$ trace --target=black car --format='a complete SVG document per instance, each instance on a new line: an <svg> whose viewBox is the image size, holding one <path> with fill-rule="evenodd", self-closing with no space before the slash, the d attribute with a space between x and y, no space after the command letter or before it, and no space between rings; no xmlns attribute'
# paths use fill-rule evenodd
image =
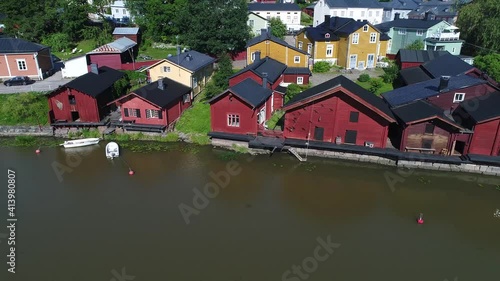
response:
<svg viewBox="0 0 500 281"><path fill-rule="evenodd" d="M21 85L25 85L30 84L34 81L29 78L30 77L24 76L17 76L3 82L5 83L2 83L6 86Z"/></svg>

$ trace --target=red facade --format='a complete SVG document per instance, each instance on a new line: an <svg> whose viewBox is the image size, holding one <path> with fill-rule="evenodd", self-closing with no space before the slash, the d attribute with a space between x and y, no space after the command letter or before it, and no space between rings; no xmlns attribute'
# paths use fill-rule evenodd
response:
<svg viewBox="0 0 500 281"><path fill-rule="evenodd" d="M469 100L473 98L479 97L497 91L493 87L487 84L478 85L469 87L461 89L454 90L450 92L443 92L436 96L428 98L428 101L433 104L444 110L453 110L457 108L460 102L454 102L455 94L457 93L461 93L465 94L464 100Z"/></svg>
<svg viewBox="0 0 500 281"><path fill-rule="evenodd" d="M111 68L119 70L120 69L121 69L122 62L121 58L121 54L88 54L89 58L90 64L96 64L100 67L103 66L107 66ZM89 70L90 72L90 67Z"/></svg>
<svg viewBox="0 0 500 281"><path fill-rule="evenodd" d="M474 127L474 131L468 152L471 154L476 154L496 156L500 156L500 120L499 118L491 120L476 124Z"/></svg>
<svg viewBox="0 0 500 281"><path fill-rule="evenodd" d="M399 61L398 59L398 64L400 67L400 69L404 69L412 67L416 67L421 65L424 63L420 62L399 62Z"/></svg>
<svg viewBox="0 0 500 281"><path fill-rule="evenodd" d="M254 109L247 103L229 91L228 91L217 99L212 102L210 107L211 113L211 132L221 132L226 133L248 135L246 134L256 135L258 130L257 115L260 110L267 104L267 102L259 107L258 109ZM229 120L230 116L237 116L239 120L239 126L229 126Z"/></svg>
<svg viewBox="0 0 500 281"><path fill-rule="evenodd" d="M50 94L48 99L50 114L49 112L50 123L57 121L73 122L77 121L81 122L96 123L100 122L107 112L107 108L106 104L112 100L112 96L111 91L102 94L95 98L73 89L65 87L63 87Z"/></svg>
<svg viewBox="0 0 500 281"><path fill-rule="evenodd" d="M253 72L249 70L248 70L233 77L229 79L229 87L231 87L249 78L260 84L264 83L262 78ZM281 75L272 85L270 81L268 81L267 87L273 90L277 88L283 80L283 75Z"/></svg>
<svg viewBox="0 0 500 281"><path fill-rule="evenodd" d="M388 134L388 126L395 121L390 117L359 100L355 100L347 90L335 88L320 98L308 100L286 107L284 131L284 137L293 139L310 140L329 142L345 143L359 145L367 145L367 143L372 143L374 147L385 148L386 146Z"/></svg>
<svg viewBox="0 0 500 281"><path fill-rule="evenodd" d="M285 83L289 83L300 84L298 83L301 82L297 79L300 77L302 77L302 83L300 83L301 84L305 85L309 84L309 79L310 75L308 74L284 74L283 81Z"/></svg>

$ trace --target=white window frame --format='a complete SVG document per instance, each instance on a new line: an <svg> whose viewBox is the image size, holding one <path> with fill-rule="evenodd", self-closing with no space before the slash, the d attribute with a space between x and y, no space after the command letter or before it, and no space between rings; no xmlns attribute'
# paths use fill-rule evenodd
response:
<svg viewBox="0 0 500 281"><path fill-rule="evenodd" d="M307 50L307 51L310 55L312 51L312 43L308 43Z"/></svg>
<svg viewBox="0 0 500 281"><path fill-rule="evenodd" d="M227 117L228 117L227 121L227 125L230 127L240 127L240 116L237 114L228 114Z"/></svg>
<svg viewBox="0 0 500 281"><path fill-rule="evenodd" d="M257 116L257 118L258 124L263 124L266 120L266 106L264 106L259 112Z"/></svg>
<svg viewBox="0 0 500 281"><path fill-rule="evenodd" d="M251 61L254 62L255 60L255 52L252 52L251 55Z"/></svg>
<svg viewBox="0 0 500 281"><path fill-rule="evenodd" d="M194 88L198 87L198 80L196 76L193 76L192 78L193 88Z"/></svg>
<svg viewBox="0 0 500 281"><path fill-rule="evenodd" d="M250 19L249 21L249 25L250 27L254 27L254 20Z"/></svg>
<svg viewBox="0 0 500 281"><path fill-rule="evenodd" d="M127 111L128 109L128 114L129 116L127 117L132 117L137 118L138 116L138 114L137 114L139 110L140 109L134 108L128 108Z"/></svg>
<svg viewBox="0 0 500 281"><path fill-rule="evenodd" d="M416 36L423 36L424 32L425 31L420 29L416 31Z"/></svg>
<svg viewBox="0 0 500 281"><path fill-rule="evenodd" d="M364 25L363 28L363 32L368 32L369 30L369 26L368 25Z"/></svg>
<svg viewBox="0 0 500 281"><path fill-rule="evenodd" d="M19 71L25 71L29 70L27 68L27 64L25 59L16 59L16 63Z"/></svg>
<svg viewBox="0 0 500 281"><path fill-rule="evenodd" d="M467 94L463 93L455 93L454 96L453 101L454 103L458 103L464 101L465 99L465 95ZM461 96L461 100L460 98Z"/></svg>
<svg viewBox="0 0 500 281"><path fill-rule="evenodd" d="M399 29L398 30L398 34L401 35L406 35L407 32L405 28L401 28Z"/></svg>
<svg viewBox="0 0 500 281"><path fill-rule="evenodd" d="M303 83L303 77L302 76L298 76L297 79L297 81L296 81L298 85L302 85Z"/></svg>
<svg viewBox="0 0 500 281"><path fill-rule="evenodd" d="M359 44L359 33L353 33L352 36L352 44Z"/></svg>
<svg viewBox="0 0 500 281"><path fill-rule="evenodd" d="M294 63L300 63L300 56L294 56Z"/></svg>
<svg viewBox="0 0 500 281"><path fill-rule="evenodd" d="M373 16L373 12L372 11L368 11L368 17L372 17Z"/></svg>
<svg viewBox="0 0 500 281"><path fill-rule="evenodd" d="M372 32L371 34L370 32L370 41L368 42L372 43L376 43L377 41L377 34L376 32Z"/></svg>
<svg viewBox="0 0 500 281"><path fill-rule="evenodd" d="M326 48L326 57L333 57L333 54L334 46L332 43L331 45L327 45Z"/></svg>
<svg viewBox="0 0 500 281"><path fill-rule="evenodd" d="M304 42L300 41L298 43L298 48L301 49L303 48L303 43Z"/></svg>
<svg viewBox="0 0 500 281"><path fill-rule="evenodd" d="M328 38L326 39L330 38L330 34L328 33L326 33L325 36L325 38Z"/></svg>
<svg viewBox="0 0 500 281"><path fill-rule="evenodd" d="M168 66L163 66L163 72L166 73L170 73L171 72L171 68Z"/></svg>
<svg viewBox="0 0 500 281"><path fill-rule="evenodd" d="M146 119L159 119L159 111L157 110L148 109L144 110L146 111Z"/></svg>
<svg viewBox="0 0 500 281"><path fill-rule="evenodd" d="M352 11L351 12L350 10L349 15L351 18L354 16L354 12Z"/></svg>
<svg viewBox="0 0 500 281"><path fill-rule="evenodd" d="M361 17L365 17L365 11L361 11Z"/></svg>

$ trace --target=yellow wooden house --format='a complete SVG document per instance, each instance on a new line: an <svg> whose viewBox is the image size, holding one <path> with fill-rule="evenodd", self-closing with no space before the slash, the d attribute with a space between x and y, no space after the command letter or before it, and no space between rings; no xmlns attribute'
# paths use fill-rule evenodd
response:
<svg viewBox="0 0 500 281"><path fill-rule="evenodd" d="M269 57L286 65L289 67L311 67L309 59L310 59L310 55L305 50L301 50L270 34L270 30L263 29L260 35L249 40L247 44L247 65L252 64L255 60L255 53L259 51L262 57Z"/></svg>
<svg viewBox="0 0 500 281"><path fill-rule="evenodd" d="M386 56L388 45L390 38L382 33L367 21L359 21L349 18L331 17L327 15L325 18L325 22L315 27L309 27L302 30L297 34L295 41L297 49L308 52L311 56L313 63L321 61L326 61L347 69L363 69L376 67L376 63Z"/></svg>
<svg viewBox="0 0 500 281"><path fill-rule="evenodd" d="M169 78L184 85L191 87L194 95L198 94L204 87L212 75L214 70L214 65L215 59L207 55L192 50L181 53L179 48L178 50L178 54L159 61L156 63L142 70L143 71L148 73L148 76L151 82L153 82L163 78Z"/></svg>

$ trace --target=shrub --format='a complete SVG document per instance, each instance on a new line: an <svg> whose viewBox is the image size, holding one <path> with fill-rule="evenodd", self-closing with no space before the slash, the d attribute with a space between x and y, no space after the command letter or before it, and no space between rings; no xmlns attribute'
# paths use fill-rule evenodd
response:
<svg viewBox="0 0 500 281"><path fill-rule="evenodd" d="M332 66L329 62L323 61L319 61L321 62L316 62L313 66L313 72L320 73L324 73L330 71L330 70L332 67Z"/></svg>
<svg viewBox="0 0 500 281"><path fill-rule="evenodd" d="M383 82L378 79L372 79L370 82L370 86L369 91L373 93L377 92L383 85Z"/></svg>
<svg viewBox="0 0 500 281"><path fill-rule="evenodd" d="M60 51L70 49L72 46L71 41L69 35L68 35L64 33L54 33L43 38L42 40L42 44L49 46L54 50L56 51Z"/></svg>
<svg viewBox="0 0 500 281"><path fill-rule="evenodd" d="M278 123L283 116L285 112L280 110L278 110L274 112L271 117L266 123L267 127L272 130L275 129Z"/></svg>
<svg viewBox="0 0 500 281"><path fill-rule="evenodd" d="M389 66L383 69L384 70L384 74L382 75L381 76L385 84L386 83L391 84L397 77L399 73L399 71L398 66L391 62Z"/></svg>
<svg viewBox="0 0 500 281"><path fill-rule="evenodd" d="M165 141L170 142L174 142L179 141L179 134L174 132L170 132L164 137Z"/></svg>
<svg viewBox="0 0 500 281"><path fill-rule="evenodd" d="M360 76L359 74L358 81L362 82L366 82L370 80L370 76L367 74L361 74Z"/></svg>

